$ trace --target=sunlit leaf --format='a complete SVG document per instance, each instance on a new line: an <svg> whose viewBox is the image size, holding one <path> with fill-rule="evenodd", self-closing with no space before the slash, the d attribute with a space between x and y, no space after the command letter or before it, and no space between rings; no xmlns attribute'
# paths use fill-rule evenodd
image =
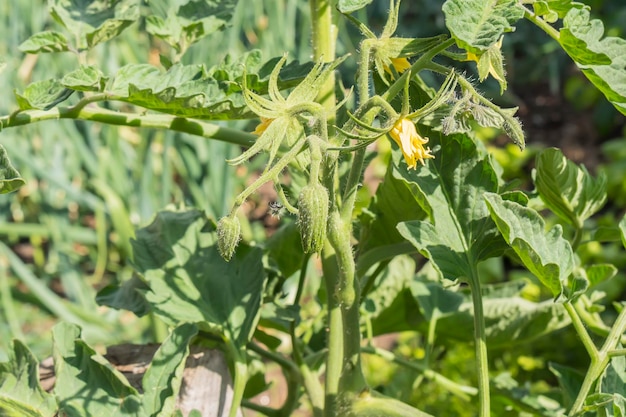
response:
<svg viewBox="0 0 626 417"><path fill-rule="evenodd" d="M31 36L19 46L19 49L24 52L33 54L40 53L56 52L69 51L69 46L68 41L64 35L58 32L50 31L43 31L35 34Z"/></svg>
<svg viewBox="0 0 626 417"><path fill-rule="evenodd" d="M366 6L372 2L372 0L338 0L337 7L341 13L351 13L360 9Z"/></svg>
<svg viewBox="0 0 626 417"><path fill-rule="evenodd" d="M510 201L504 201L498 194L486 193L484 197L494 220L498 228L508 243L514 250L526 268L535 275L551 292L556 299L563 294L564 287L567 286L569 276L575 267L574 255L570 244L562 236L562 228L558 224L548 231L545 230L545 223L539 214L534 210Z"/></svg>
<svg viewBox="0 0 626 417"><path fill-rule="evenodd" d="M570 322L566 312L562 306L551 301L532 302L521 297L519 293L523 287L519 282L512 282L502 286L484 286L483 305L487 342L490 347L510 347L523 342L530 341L568 326ZM429 299L424 294L420 299L420 308L435 308L438 313L436 330L438 337L454 340L470 341L474 339L473 326L473 307L471 298L469 294L455 292L441 288L434 290L433 285L429 285L429 291L435 298Z"/></svg>
<svg viewBox="0 0 626 417"><path fill-rule="evenodd" d="M601 20L591 19L588 7L579 9L574 8L569 11L563 20L563 28L561 28L559 42L563 48L587 77L622 114L626 114L626 40L616 37L604 37L604 26Z"/></svg>
<svg viewBox="0 0 626 417"><path fill-rule="evenodd" d="M435 158L428 160L427 165L414 170L407 170L405 165L398 166L398 153L394 152L394 160L404 180L416 190L417 199L423 210L429 214L430 221L411 221L398 224L398 231L422 253L430 259L443 278L450 280L469 280L476 263L494 256L501 255L507 246L495 226L481 197L486 192L494 192L498 190L498 180L489 158L484 150L478 150L473 140L464 135L454 135L443 137L433 130L429 135L434 151Z"/></svg>
<svg viewBox="0 0 626 417"><path fill-rule="evenodd" d="M143 377L142 384L144 392L143 403L146 415L151 417L171 415L174 410L178 397L182 381L182 373L185 367L185 362L189 354L189 344L191 340L197 333L198 329L195 324L185 323L175 328L163 342L153 357L150 365Z"/></svg>
<svg viewBox="0 0 626 417"><path fill-rule="evenodd" d="M277 60L274 59L266 63L261 62L259 51L251 51L234 60L229 57L215 67L208 69L203 64L193 65L175 64L164 73L154 66L146 64L133 64L122 67L108 83L105 90L117 100L126 101L149 109L180 116L207 119L234 119L256 117L245 104L240 85L242 81L244 70L247 71L248 86L255 89L260 93L266 92L270 72ZM294 85L306 75L306 70L311 65L292 62L281 70L279 78L279 88L283 89Z"/></svg>
<svg viewBox="0 0 626 417"><path fill-rule="evenodd" d="M231 19L236 5L236 0L192 0L176 8L172 6L166 16L152 15L146 18L146 31L162 39L179 52L183 52L190 46L204 37L224 28Z"/></svg>
<svg viewBox="0 0 626 417"><path fill-rule="evenodd" d="M606 394L610 394L612 401L604 406L606 412L606 416L617 417L625 417L624 412L626 408L626 358L622 355L612 357L601 378L601 385L600 392Z"/></svg>
<svg viewBox="0 0 626 417"><path fill-rule="evenodd" d="M512 30L512 25L523 17L524 11L517 0L446 0L442 7L445 17L446 25L456 41L458 46L470 52L479 53L486 50L499 41L503 34Z"/></svg>
<svg viewBox="0 0 626 417"><path fill-rule="evenodd" d="M369 319L377 318L382 312L390 307L394 301L403 290L410 287L411 278L415 269L415 263L409 256L396 256L378 277L372 287L373 288L367 295L363 301L361 307L362 315Z"/></svg>
<svg viewBox="0 0 626 417"><path fill-rule="evenodd" d="M17 190L25 184L25 180L21 177L19 173L12 165L9 159L6 151L4 147L0 144L0 194L5 194Z"/></svg>
<svg viewBox="0 0 626 417"><path fill-rule="evenodd" d="M559 149L549 148L540 153L537 159L536 166L537 172L535 182L538 193L547 206L561 218L577 228L581 228L585 220L602 208L606 201L607 179L605 175L601 173L595 180L583 166L578 166L566 158Z"/></svg>
<svg viewBox="0 0 626 417"><path fill-rule="evenodd" d="M48 110L67 99L72 95L74 91L65 87L59 80L53 79L35 82L28 85L23 93L19 94L16 90L15 93L16 99L21 110L38 109Z"/></svg>
<svg viewBox="0 0 626 417"><path fill-rule="evenodd" d="M626 214L621 220L618 225L620 230L621 236L621 240L623 244L623 245L626 249Z"/></svg>
<svg viewBox="0 0 626 417"><path fill-rule="evenodd" d="M105 415L146 417L139 394L128 382L124 376L119 372L102 356L80 339L80 331L77 326L62 322L53 328L53 353L56 379L55 386L55 392L61 413L70 416L88 416Z"/></svg>
<svg viewBox="0 0 626 417"><path fill-rule="evenodd" d="M0 363L0 415L8 417L53 417L57 409L54 396L45 392L39 382L39 366L35 357L26 346L16 339L13 343L13 349L8 362Z"/></svg>
<svg viewBox="0 0 626 417"><path fill-rule="evenodd" d="M92 65L81 65L79 69L73 71L64 76L61 82L67 88L78 91L89 91L98 92L103 91L107 78L99 69Z"/></svg>
<svg viewBox="0 0 626 417"><path fill-rule="evenodd" d="M161 211L150 225L137 231L137 237L132 243L135 256L134 262L137 268L143 275L150 289L144 294L153 311L171 326L186 322L196 323L202 330L212 332L241 349L248 342L258 321L261 299L266 277L262 262L262 251L258 248L249 248L241 244L232 260L226 262L219 254L215 241L214 227L200 211Z"/></svg>
<svg viewBox="0 0 626 417"><path fill-rule="evenodd" d="M117 36L128 26L139 19L139 0L120 0L108 1L102 0L88 1L62 0L48 0L51 15L69 31L73 34L77 42L76 49L81 50L91 48L99 43L107 41Z"/></svg>

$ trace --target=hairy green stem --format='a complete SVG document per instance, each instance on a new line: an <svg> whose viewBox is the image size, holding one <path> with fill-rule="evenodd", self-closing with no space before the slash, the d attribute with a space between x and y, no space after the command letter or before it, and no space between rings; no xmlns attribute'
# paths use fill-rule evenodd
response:
<svg viewBox="0 0 626 417"><path fill-rule="evenodd" d="M626 329L626 309L622 309L602 347L599 351L594 348L595 354L591 356L591 363L583 381L580 391L572 407L569 412L568 416L572 417L579 414L583 408L586 399L593 386L604 371L608 364L613 352L620 341L623 334ZM572 318L572 322L575 323L572 314L576 314L571 304L568 312ZM579 330L577 326L582 326L582 322L578 318L578 323L574 325L578 333ZM590 339L583 327L584 334ZM581 338L585 344L584 338Z"/></svg>
<svg viewBox="0 0 626 417"><path fill-rule="evenodd" d="M579 337L592 361L593 362L599 360L599 354L597 349L585 327L585 326L573 305L569 302L563 303L563 305L571 320L575 330Z"/></svg>
<svg viewBox="0 0 626 417"><path fill-rule="evenodd" d="M148 128L165 129L196 135L242 146L250 146L256 140L257 136L250 133L205 122L166 114L140 114L114 111L96 107L85 107L88 103L92 102L94 98L86 98L74 106L70 107L59 107L48 110L29 110L0 117L0 129L25 125L48 120L69 119L90 121L113 125Z"/></svg>
<svg viewBox="0 0 626 417"><path fill-rule="evenodd" d="M313 417L323 417L324 397L324 392L318 378L318 375L313 373L301 355L299 343L295 333L295 326L293 322L290 331L294 360L299 369L305 389L309 397L313 411Z"/></svg>
<svg viewBox="0 0 626 417"><path fill-rule="evenodd" d="M490 412L490 395L488 367L487 346L481 288L478 274L474 265L472 275L469 279L470 286L474 311L474 336L478 383L479 405L479 417L491 417Z"/></svg>

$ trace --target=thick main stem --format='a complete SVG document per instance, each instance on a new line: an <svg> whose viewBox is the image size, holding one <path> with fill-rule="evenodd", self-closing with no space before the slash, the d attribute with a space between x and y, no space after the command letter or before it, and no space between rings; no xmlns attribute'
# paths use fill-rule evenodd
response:
<svg viewBox="0 0 626 417"><path fill-rule="evenodd" d="M482 297L481 288L477 272L473 271L473 275L469 280L474 311L474 333L475 349L478 383L479 407L479 417L490 417L490 396L487 347Z"/></svg>

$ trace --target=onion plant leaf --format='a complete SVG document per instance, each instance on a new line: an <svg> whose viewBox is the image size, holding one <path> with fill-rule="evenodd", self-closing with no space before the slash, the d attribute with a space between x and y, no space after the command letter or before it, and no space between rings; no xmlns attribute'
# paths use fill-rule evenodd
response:
<svg viewBox="0 0 626 417"><path fill-rule="evenodd" d="M440 133L432 131L429 135L434 151L435 158L428 160L427 164L414 171L408 171L405 165L399 166L398 160L399 156L398 152L394 152L394 163L404 179L415 191L421 208L428 214L430 221L408 221L398 225L399 232L424 255L430 259L443 278L453 281L459 279L468 282L477 262L502 254L506 245L490 217L482 196L485 192L498 192L498 179L485 149L478 149L476 143L467 135L452 135L443 137Z"/></svg>
<svg viewBox="0 0 626 417"><path fill-rule="evenodd" d="M23 416L28 417L54 417L57 408L54 396L44 391L39 382L39 370L37 360L30 350L18 340L14 340L12 352L8 362L0 363L0 415L11 417Z"/></svg>
<svg viewBox="0 0 626 417"><path fill-rule="evenodd" d="M551 148L543 151L537 158L536 167L537 171L535 183L538 192L541 198L548 207L563 220L580 229L585 221L600 209L606 201L607 179L602 172L595 180L583 166L578 166L566 158L561 151L555 148Z"/></svg>
<svg viewBox="0 0 626 417"><path fill-rule="evenodd" d="M105 415L145 417L143 408L141 398L136 389L132 387L123 375L118 371L102 356L81 339L78 326L63 322L53 327L53 354L56 379L55 392L61 414L71 416L88 416Z"/></svg>
<svg viewBox="0 0 626 417"><path fill-rule="evenodd" d="M523 17L524 9L520 7L517 0L446 0L442 7L445 17L446 26L455 39L458 46L477 55L481 54L498 42L504 33L514 30L512 25Z"/></svg>
<svg viewBox="0 0 626 417"><path fill-rule="evenodd" d="M568 284L568 278L575 268L574 254L569 242L562 237L562 229L560 225L556 225L546 233L544 221L536 211L511 201L504 201L499 195L492 193L486 193L484 197L492 217L507 243L511 246L526 268L538 278L551 292L556 299L560 298Z"/></svg>
<svg viewBox="0 0 626 417"><path fill-rule="evenodd" d="M604 25L599 19L590 19L589 7L583 8L572 8L563 19L563 26L560 30L559 42L568 55L573 59L584 74L606 97L622 114L626 114L626 40L618 37L604 37Z"/></svg>

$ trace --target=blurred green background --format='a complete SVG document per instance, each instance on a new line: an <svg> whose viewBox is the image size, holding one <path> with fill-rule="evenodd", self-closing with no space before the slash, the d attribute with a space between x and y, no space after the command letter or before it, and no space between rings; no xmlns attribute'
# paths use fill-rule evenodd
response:
<svg viewBox="0 0 626 417"><path fill-rule="evenodd" d="M163 329L148 316L138 320L133 314L100 307L95 300L96 292L112 283L123 283L132 277L130 240L136 228L147 224L158 210L169 204L199 207L215 220L229 211L234 195L262 165L262 159L236 169L224 162L241 151L235 146L175 132L117 127L64 119L0 131L0 140L27 184L17 192L0 196L0 361L6 360L11 338L22 338L40 359L50 354L50 327L60 319L81 325L86 342L101 347L123 342L142 343L160 340ZM510 89L501 97L496 84L488 80L481 86L499 105L518 106L528 137L528 148L522 154L499 133L486 130L479 133L501 164L505 179L519 179L521 187L529 187L534 158L540 148L557 145L574 161L585 164L591 172L605 172L609 179L609 203L595 221L611 226L626 210L626 136L624 120L577 70L553 40L528 22L520 22L516 32L506 37L504 46ZM231 27L192 46L182 59L184 63L216 64L227 54L235 55L251 49L261 49L266 60L287 51L291 59L310 60L309 7L305 0L240 0ZM5 62L0 74L0 114L8 114L18 108L11 92L23 90L29 82L62 76L79 66L77 57L70 53L26 55L17 50L20 43L36 32L59 27L50 17L44 0L0 2L0 62ZM164 43L146 34L143 20L135 23L118 38L95 48L85 58L108 74L125 64L149 62L159 66L158 54L173 54ZM509 372L520 380L551 380L544 363L549 360L568 362L584 356L580 350L554 352L570 358L537 357L532 353L544 349L549 340L541 340L530 346L521 346L515 353L499 352L493 356L493 370ZM442 404L438 388L419 387L422 382L414 371L378 363L381 359L368 358L371 385L384 387L386 393L407 401L430 395L429 402ZM440 1L403 1L398 36L429 36L446 32ZM472 346L461 344L442 347L440 372L453 380L465 381L474 371ZM626 37L626 8L621 0L588 1L595 17L603 18L609 35ZM243 225L246 240L262 241L271 222L263 205L268 197L254 197L247 210L249 222ZM583 244L582 256L597 262L611 262L625 272L626 262L617 244ZM355 16L379 32L387 17L388 0L377 0ZM392 349L408 358L420 359L421 335L407 332L393 339ZM342 20L338 54L357 51L359 39L357 30ZM463 403L452 399L438 415L468 415ZM623 298L623 285L609 285L604 303ZM351 84L355 62L349 60L342 69L344 84ZM234 127L252 130L256 122L234 121ZM570 332L562 332L562 343L578 344ZM502 280L502 265L495 265L492 281ZM508 270L507 280L524 274ZM474 68L469 65L463 69L472 74ZM535 388L549 393L549 386Z"/></svg>

